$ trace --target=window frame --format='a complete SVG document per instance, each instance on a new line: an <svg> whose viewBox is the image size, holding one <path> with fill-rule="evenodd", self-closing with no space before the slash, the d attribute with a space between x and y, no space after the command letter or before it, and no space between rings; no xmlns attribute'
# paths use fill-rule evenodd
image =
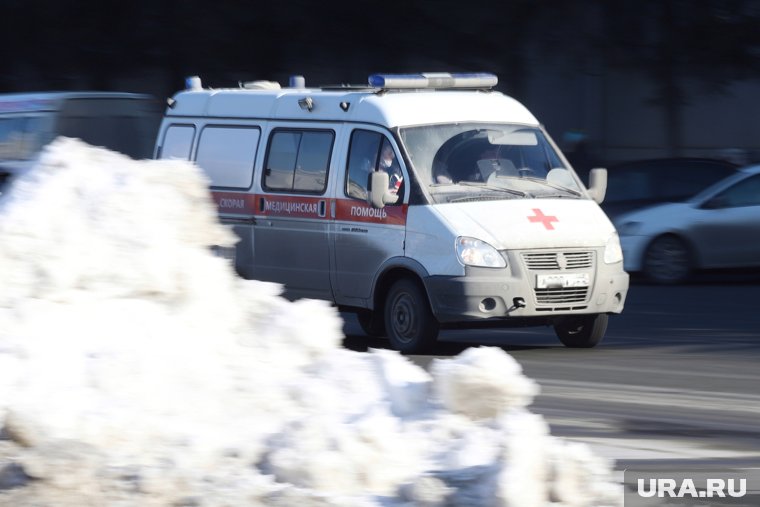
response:
<svg viewBox="0 0 760 507"><path fill-rule="evenodd" d="M378 136L379 140L372 167L373 172L378 170L381 155L383 148L386 144L390 146L393 151L396 162L401 173L404 174L401 161L402 159L397 148L394 144L391 136L387 135L385 132L359 126L355 126L350 132L346 156L344 175L344 180L342 184L342 189L343 197L362 202L366 202L366 199L349 194L350 171L352 149L354 145L354 135L358 132L370 133ZM399 195L399 199L394 203L389 203L385 206L398 206L403 204L405 199L407 185L403 185L403 190ZM408 180L408 176L404 176L404 180ZM369 192L369 188L364 188L365 191Z"/></svg>
<svg viewBox="0 0 760 507"><path fill-rule="evenodd" d="M196 141L198 131L198 127L192 123L171 123L164 129L160 147L160 151L156 154L158 160L180 160L177 158L167 158L164 156L167 136L170 130L174 127L190 127L192 130L192 136L188 151L187 157L181 160L184 160L188 161L193 160L194 152L194 148Z"/></svg>
<svg viewBox="0 0 760 507"><path fill-rule="evenodd" d="M328 128L304 128L288 126L286 127L275 127L269 132L267 141L265 154L261 173L260 182L262 190L269 193L288 194L310 195L321 196L327 193L329 186L330 171L334 155L334 151L336 144L337 133L334 129ZM307 190L295 188L298 162L301 155L301 144L303 140L303 135L310 133L325 133L330 135L330 140L328 154L325 167L323 188L320 190ZM292 173L293 182L290 189L273 187L267 185L267 181L272 144L276 135L283 132L288 133L297 133L301 135L299 140L295 163Z"/></svg>

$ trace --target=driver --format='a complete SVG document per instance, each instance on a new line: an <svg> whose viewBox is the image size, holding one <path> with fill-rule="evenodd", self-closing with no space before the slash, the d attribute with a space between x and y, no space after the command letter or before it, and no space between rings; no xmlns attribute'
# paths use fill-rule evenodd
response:
<svg viewBox="0 0 760 507"><path fill-rule="evenodd" d="M392 193L397 193L400 188L403 181L403 176L398 162L396 159L394 151L390 144L385 143L381 151L381 155L378 169L386 172L389 176L389 188Z"/></svg>
<svg viewBox="0 0 760 507"><path fill-rule="evenodd" d="M477 164L481 176L483 181L487 181L490 176L495 173L502 176L507 175L516 175L517 171L512 161L503 158L499 158L499 148L490 144L480 155Z"/></svg>

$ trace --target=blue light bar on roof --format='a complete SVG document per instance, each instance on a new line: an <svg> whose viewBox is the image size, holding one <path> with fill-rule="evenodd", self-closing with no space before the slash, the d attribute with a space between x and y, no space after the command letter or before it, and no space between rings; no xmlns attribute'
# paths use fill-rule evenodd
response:
<svg viewBox="0 0 760 507"><path fill-rule="evenodd" d="M374 74L369 76L369 85L376 88L418 89L423 88L491 88L499 82L496 75L489 73L422 73L420 74Z"/></svg>

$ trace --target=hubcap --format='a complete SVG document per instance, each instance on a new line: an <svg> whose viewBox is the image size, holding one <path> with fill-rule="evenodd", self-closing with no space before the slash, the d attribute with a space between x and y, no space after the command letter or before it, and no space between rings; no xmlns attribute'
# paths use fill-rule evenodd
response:
<svg viewBox="0 0 760 507"><path fill-rule="evenodd" d="M414 300L409 294L403 293L396 297L393 305L392 318L392 325L396 335L401 342L408 343L412 341L415 337Z"/></svg>

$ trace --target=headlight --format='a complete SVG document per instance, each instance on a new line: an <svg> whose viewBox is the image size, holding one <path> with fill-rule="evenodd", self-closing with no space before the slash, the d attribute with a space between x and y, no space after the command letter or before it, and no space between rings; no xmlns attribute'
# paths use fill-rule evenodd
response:
<svg viewBox="0 0 760 507"><path fill-rule="evenodd" d="M496 249L489 244L478 239L467 237L458 237L456 243L457 256L462 264L471 266L497 268L503 268L507 265L506 261Z"/></svg>
<svg viewBox="0 0 760 507"><path fill-rule="evenodd" d="M622 236L627 236L634 235L640 230L642 223L635 221L627 221L619 224L617 228L618 233Z"/></svg>
<svg viewBox="0 0 760 507"><path fill-rule="evenodd" d="M607 264L611 264L623 261L623 254L618 235L619 234L615 233L609 237L606 244L604 254L604 262Z"/></svg>

